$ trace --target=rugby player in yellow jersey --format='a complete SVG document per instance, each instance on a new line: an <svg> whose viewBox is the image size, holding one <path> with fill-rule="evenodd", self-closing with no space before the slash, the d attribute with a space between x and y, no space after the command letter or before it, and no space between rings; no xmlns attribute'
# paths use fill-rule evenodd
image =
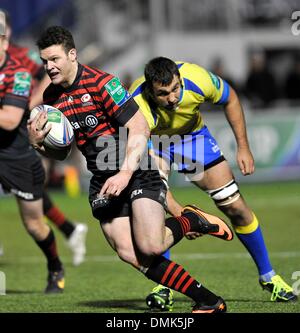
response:
<svg viewBox="0 0 300 333"><path fill-rule="evenodd" d="M260 226L257 218L242 196L229 165L222 153L216 141L210 133L205 124L199 108L203 102L208 101L223 105L226 117L233 131L237 145L237 163L243 175L251 175L254 171L254 160L249 146L243 110L236 92L225 80L195 64L183 62L175 62L165 57L159 57L151 60L145 67L144 76L138 79L132 84L130 91L146 118L152 134L152 147L163 176L167 180L171 164L176 162L178 171L189 175L189 179L212 198L217 206L230 220L238 237L250 254L258 269L260 286L271 292L271 301L296 301L297 297L290 286L286 284L280 276L276 274L270 262ZM172 299L172 294L168 294L166 289L159 286L146 298L149 307L159 308L168 304L168 297ZM171 214L178 215L187 208L202 212L196 206L181 207L169 193L167 200L168 210ZM173 143L168 145L156 143L154 134L158 135L177 136Z"/></svg>

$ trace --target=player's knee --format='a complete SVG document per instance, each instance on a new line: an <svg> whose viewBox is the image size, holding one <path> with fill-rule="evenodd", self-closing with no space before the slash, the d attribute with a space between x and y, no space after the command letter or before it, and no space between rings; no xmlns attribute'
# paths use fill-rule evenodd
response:
<svg viewBox="0 0 300 333"><path fill-rule="evenodd" d="M221 210L231 219L238 219L243 217L244 209L240 207L235 203L232 203L232 204L222 207Z"/></svg>
<svg viewBox="0 0 300 333"><path fill-rule="evenodd" d="M40 237L43 233L46 226L46 225L42 223L43 222L38 219L25 219L24 224L27 231L30 235L36 239L39 239Z"/></svg>
<svg viewBox="0 0 300 333"><path fill-rule="evenodd" d="M139 244L139 249L144 255L148 257L157 256L161 255L165 250L162 243L155 241L150 241L146 242L143 242L140 246Z"/></svg>
<svg viewBox="0 0 300 333"><path fill-rule="evenodd" d="M225 214L230 220L233 225L236 226L244 226L251 223L252 219L252 215L253 216L250 209L245 205L245 203L239 200L237 201L232 203L226 206L220 207L219 207Z"/></svg>
<svg viewBox="0 0 300 333"><path fill-rule="evenodd" d="M240 194L238 186L234 179L228 183L221 187L216 189L206 191L210 197L214 200L215 204L221 209L226 209L226 207L231 206L235 203L239 201L241 197Z"/></svg>
<svg viewBox="0 0 300 333"><path fill-rule="evenodd" d="M129 264L134 265L136 262L136 258L135 254L131 250L124 248L117 248L117 253L120 259L125 262Z"/></svg>

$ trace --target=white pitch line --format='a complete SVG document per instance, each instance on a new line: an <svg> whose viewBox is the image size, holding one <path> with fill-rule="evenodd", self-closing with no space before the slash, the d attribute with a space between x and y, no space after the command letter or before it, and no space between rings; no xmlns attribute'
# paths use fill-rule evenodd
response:
<svg viewBox="0 0 300 333"><path fill-rule="evenodd" d="M238 259L250 259L250 254L243 252L234 252L230 253L189 253L175 254L171 257L176 260L203 260ZM0 268L1 266L1 261L10 261L20 263L38 263L45 262L45 259L41 256L14 257L7 256L0 258ZM86 256L86 262L108 262L106 263L121 261L116 255L100 255L98 256ZM300 251L289 251L287 252L270 252L269 254L271 258L296 258L300 257ZM63 262L71 262L71 259L63 257Z"/></svg>

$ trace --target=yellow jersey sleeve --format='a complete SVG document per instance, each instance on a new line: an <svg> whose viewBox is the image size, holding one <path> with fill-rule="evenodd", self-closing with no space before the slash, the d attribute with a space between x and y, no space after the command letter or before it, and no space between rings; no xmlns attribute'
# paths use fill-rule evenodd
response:
<svg viewBox="0 0 300 333"><path fill-rule="evenodd" d="M227 82L222 79L218 76L195 64L183 63L180 69L181 76L185 79L186 85L191 87L190 89L197 91L205 100L208 100L215 104L224 104L228 101L229 93L229 86Z"/></svg>
<svg viewBox="0 0 300 333"><path fill-rule="evenodd" d="M129 89L130 94L131 94L135 101L138 105L145 118L148 123L151 132L156 126L157 118L157 117L155 113L151 111L149 104L145 98L143 93L145 86L145 82L144 75L133 82Z"/></svg>

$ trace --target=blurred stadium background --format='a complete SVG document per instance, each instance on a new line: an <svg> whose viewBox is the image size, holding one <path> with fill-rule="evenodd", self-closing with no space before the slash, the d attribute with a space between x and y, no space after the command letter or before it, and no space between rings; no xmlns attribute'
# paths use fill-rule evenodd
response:
<svg viewBox="0 0 300 333"><path fill-rule="evenodd" d="M35 50L35 42L41 30L52 24L60 24L68 27L74 34L81 62L96 66L117 75L128 85L137 77L142 74L144 64L152 57L162 55L178 60L183 60L197 63L228 80L238 91L242 99L247 119L249 136L256 161L257 172L252 177L241 177L238 171L236 176L240 182L261 182L279 180L297 180L300 176L300 121L299 117L300 93L300 54L299 35L295 35L298 21L292 19L292 13L300 9L300 0L225 0L221 2L214 0L114 0L91 0L86 3L78 0L13 0L0 0L1 7L7 9L11 15L13 35L17 41L23 45L31 45ZM222 113L216 106L208 105L202 110L206 121L218 141L231 164L235 167L235 146L233 137ZM80 162L82 186L86 186L84 163ZM177 185L187 185L176 177L171 180Z"/></svg>
<svg viewBox="0 0 300 333"><path fill-rule="evenodd" d="M30 46L35 50L35 41L42 29L50 25L56 24L68 27L74 35L79 53L79 61L95 66L119 76L126 85L142 73L144 64L152 57L162 55L173 59L194 62L216 73L233 85L239 93L244 107L251 147L256 161L256 173L249 177L242 177L235 163L235 141L221 109L211 104L205 105L202 111L206 122L233 168L237 179L250 203L260 216L273 261L290 284L293 271L300 271L300 227L299 223L300 179L300 27L296 20L300 17L300 0L116 0L90 0L85 2L77 0L0 0L0 7L7 10L11 16L14 40L20 44ZM68 296L67 290L60 303L48 301L41 305L38 293L42 286L37 284L44 278L40 269L38 253L31 241L22 229L16 206L11 197L0 198L0 239L5 248L5 254L0 259L0 270L7 272L7 284L12 296L5 300L0 297L0 311L67 311L126 312L144 310L142 299L152 285L146 281L137 282L137 287L128 295L127 277L141 281L135 273L109 259L112 254L98 230L97 223L93 223L85 194L90 176L81 157L74 150L70 158L63 163L51 163L49 187L56 191L54 197L71 218L90 222L91 232L88 237L88 254L90 259L80 268L67 267L70 286L74 293ZM205 239L201 243L201 253L209 254L206 258L190 259L187 254L199 252L195 243L186 241L174 251L178 257L190 261L193 273L203 275L220 294L227 296L233 312L300 312L299 305L269 305L268 296L258 291L254 267L239 244L235 241L233 246ZM176 187L176 196L185 203L193 201L212 211L217 211L205 195L193 189L185 180L174 173L171 178L171 186ZM115 266L120 270L115 293L101 288L115 278L114 272ZM32 295L25 294L28 287L25 283L32 278L33 271L37 280L32 282ZM179 304L178 311L184 311L184 300ZM89 297L85 304L82 299L87 293ZM62 250L67 262L69 253ZM93 282L96 275L100 288ZM242 260L245 265L234 266ZM12 268L18 262L18 269ZM109 299L99 302L99 298ZM217 271L220 266L224 272Z"/></svg>

